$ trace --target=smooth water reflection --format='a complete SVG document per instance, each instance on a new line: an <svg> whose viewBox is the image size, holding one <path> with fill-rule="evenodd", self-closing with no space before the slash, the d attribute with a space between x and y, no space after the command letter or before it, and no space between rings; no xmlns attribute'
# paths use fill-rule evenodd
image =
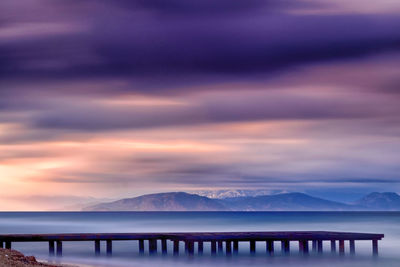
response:
<svg viewBox="0 0 400 267"><path fill-rule="evenodd" d="M257 253L254 257L249 255L249 244L245 242L240 243L240 253L231 257L211 256L209 244L205 243L203 256L188 257L184 255L178 257L157 255L151 257L147 255L139 255L138 241L113 241L113 255L110 259L105 256L105 241L101 245L102 254L99 258L94 256L94 242L63 242L63 255L61 262L81 263L98 266L227 266L258 266L265 265L282 266L286 265L293 266L396 266L400 259L399 251L400 247L400 212L394 212L169 212L94 212L62 213L42 212L38 213L0 213L0 233L68 233L91 232L164 232L209 231L335 231L385 233L385 238L379 243L380 255L376 260L371 255L371 241L356 241L356 256L347 255L343 257L330 254L330 242L324 242L324 248L326 252L322 256L312 255L305 257L298 255L298 242L291 242L291 257L280 256L280 242L275 244L276 253L273 258L266 255L265 242L257 242ZM26 254L34 255L41 259L48 260L48 243L14 243L12 247ZM348 243L346 243L346 252L348 255ZM167 248L172 252L172 244ZM184 251L182 242L180 251Z"/></svg>

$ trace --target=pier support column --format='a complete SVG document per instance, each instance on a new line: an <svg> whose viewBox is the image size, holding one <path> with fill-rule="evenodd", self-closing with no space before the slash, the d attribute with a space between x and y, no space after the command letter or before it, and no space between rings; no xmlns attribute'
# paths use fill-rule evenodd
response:
<svg viewBox="0 0 400 267"><path fill-rule="evenodd" d="M203 254L204 245L203 247L203 241L198 241L198 254L201 255Z"/></svg>
<svg viewBox="0 0 400 267"><path fill-rule="evenodd" d="M317 249L319 254L322 254L323 252L323 241L322 240L318 240L317 243Z"/></svg>
<svg viewBox="0 0 400 267"><path fill-rule="evenodd" d="M167 254L167 241L166 239L162 239L161 242L162 250L162 254L165 255Z"/></svg>
<svg viewBox="0 0 400 267"><path fill-rule="evenodd" d="M178 254L179 256L179 240L174 240L173 243L173 255L177 256Z"/></svg>
<svg viewBox="0 0 400 267"><path fill-rule="evenodd" d="M100 240L96 240L95 239L94 244L95 255L98 256L100 255Z"/></svg>
<svg viewBox="0 0 400 267"><path fill-rule="evenodd" d="M156 254L157 252L157 240L155 239L149 239L149 254Z"/></svg>
<svg viewBox="0 0 400 267"><path fill-rule="evenodd" d="M189 241L189 245L188 250L189 255L194 255L194 241Z"/></svg>
<svg viewBox="0 0 400 267"><path fill-rule="evenodd" d="M55 254L55 242L53 241L49 241L49 256L54 256Z"/></svg>
<svg viewBox="0 0 400 267"><path fill-rule="evenodd" d="M223 241L219 241L217 242L218 246L218 254L222 254L223 252Z"/></svg>
<svg viewBox="0 0 400 267"><path fill-rule="evenodd" d="M6 241L5 244L5 248L7 249L11 249L12 247L12 243L10 241Z"/></svg>
<svg viewBox="0 0 400 267"><path fill-rule="evenodd" d="M0 248L3 248L4 247L3 242L4 241L0 241Z"/></svg>
<svg viewBox="0 0 400 267"><path fill-rule="evenodd" d="M281 246L282 254L289 254L290 252L290 245L289 240L282 240L281 242Z"/></svg>
<svg viewBox="0 0 400 267"><path fill-rule="evenodd" d="M214 255L216 254L216 249L217 245L216 247L216 241L211 241L211 254Z"/></svg>
<svg viewBox="0 0 400 267"><path fill-rule="evenodd" d="M239 248L239 241L233 241L233 252L234 254L238 254Z"/></svg>
<svg viewBox="0 0 400 267"><path fill-rule="evenodd" d="M56 253L57 257L61 257L63 252L62 249L62 241L56 241L56 247L57 245L56 249Z"/></svg>
<svg viewBox="0 0 400 267"><path fill-rule="evenodd" d="M372 241L372 248L373 256L378 256L378 241L379 240L375 239L373 240Z"/></svg>
<svg viewBox="0 0 400 267"><path fill-rule="evenodd" d="M267 254L272 255L274 254L274 242L272 240L268 240L267 242L266 240L266 250Z"/></svg>
<svg viewBox="0 0 400 267"><path fill-rule="evenodd" d="M112 240L106 240L106 252L107 256L111 256L112 254Z"/></svg>
<svg viewBox="0 0 400 267"><path fill-rule="evenodd" d="M144 241L145 240L142 239L138 240L139 248L139 252L140 254L144 254Z"/></svg>
<svg viewBox="0 0 400 267"><path fill-rule="evenodd" d="M256 252L256 241L252 240L251 242L250 240L250 252L251 254L255 254Z"/></svg>
<svg viewBox="0 0 400 267"><path fill-rule="evenodd" d="M317 252L317 240L312 240L312 250L313 252Z"/></svg>
<svg viewBox="0 0 400 267"><path fill-rule="evenodd" d="M194 242L192 241L185 241L185 252L190 255L193 255L194 253Z"/></svg>
<svg viewBox="0 0 400 267"><path fill-rule="evenodd" d="M231 241L227 241L225 242L226 248L226 255L231 255L232 253L232 243Z"/></svg>
<svg viewBox="0 0 400 267"><path fill-rule="evenodd" d="M351 255L355 255L355 240L349 240L349 244L350 252Z"/></svg>
<svg viewBox="0 0 400 267"><path fill-rule="evenodd" d="M336 240L332 240L330 241L331 245L331 253L336 253Z"/></svg>
<svg viewBox="0 0 400 267"><path fill-rule="evenodd" d="M309 253L308 240L300 240L299 243L299 249L300 253L304 255L308 255Z"/></svg>
<svg viewBox="0 0 400 267"><path fill-rule="evenodd" d="M345 253L345 249L344 240L339 240L339 253L340 255L344 255Z"/></svg>

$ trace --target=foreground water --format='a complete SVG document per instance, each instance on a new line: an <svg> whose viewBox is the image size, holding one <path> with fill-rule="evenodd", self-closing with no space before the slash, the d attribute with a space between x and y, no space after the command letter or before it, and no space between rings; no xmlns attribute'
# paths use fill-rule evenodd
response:
<svg viewBox="0 0 400 267"><path fill-rule="evenodd" d="M253 256L249 255L249 245L243 242L239 248L240 253L231 257L221 256L217 257L209 255L210 248L205 244L204 255L191 257L185 256L159 255L153 256L139 255L137 241L113 241L113 254L111 258L104 256L94 257L94 242L63 242L63 257L57 260L62 263L88 264L94 266L246 266L300 266L400 266L400 212L94 212L19 212L13 213L5 212L0 214L0 233L91 233L100 232L173 232L206 231L305 231L309 230L363 232L385 234L385 238L379 243L380 254L378 258L372 258L371 253L371 241L356 241L356 255L341 257L329 253L330 247L328 242L324 243L325 252L322 256L314 255L307 257L297 256L298 246L295 242L291 243L291 256L281 256L279 252L280 245L276 244L277 253L273 258L265 255L265 242L257 242L257 253ZM35 255L38 259L53 261L48 255L48 243L13 243L13 248L29 255ZM105 244L102 244L101 248L104 255ZM346 242L346 253L349 246Z"/></svg>

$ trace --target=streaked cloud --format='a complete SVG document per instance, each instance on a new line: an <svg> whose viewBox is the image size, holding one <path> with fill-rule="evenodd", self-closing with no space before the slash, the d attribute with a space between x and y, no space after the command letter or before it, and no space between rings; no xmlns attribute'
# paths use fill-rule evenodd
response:
<svg viewBox="0 0 400 267"><path fill-rule="evenodd" d="M0 209L52 209L100 198L113 199L153 192L234 188L249 189L260 188L273 192L284 191L327 192L331 195L352 189L360 194L374 190L399 191L400 127L400 31L400 4L395 1L368 2L356 0L342 1L302 0L196 1L173 0L93 1L5 0L0 2L0 186L3 199Z"/></svg>

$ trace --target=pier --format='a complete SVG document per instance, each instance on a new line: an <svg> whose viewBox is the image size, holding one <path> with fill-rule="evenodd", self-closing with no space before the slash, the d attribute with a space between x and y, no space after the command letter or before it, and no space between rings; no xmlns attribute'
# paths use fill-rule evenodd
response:
<svg viewBox="0 0 400 267"><path fill-rule="evenodd" d="M281 245L280 253L287 255L293 252L291 246L294 242L298 243L298 250L295 252L305 255L312 253L319 254L325 252L323 248L324 242L330 245L329 253L337 253L337 244L339 255L345 255L345 243L348 243L348 254L356 254L355 241L367 240L372 242L372 255L378 256L378 242L385 236L381 234L337 232L310 231L312 232L205 232L165 233L97 233L55 234L12 234L0 235L0 247L11 249L12 243L21 242L48 242L49 256L62 256L63 250L63 242L80 241L94 241L94 255L101 255L101 242L105 242L106 246L106 254L111 256L113 248L112 245L113 241L125 241L129 240L138 241L139 254L145 254L145 243L148 248L147 252L149 255L162 254L168 254L168 246L173 250L169 252L175 255L185 254L194 256L196 247L197 255L203 255L204 251L204 243L210 243L210 255L223 254L230 255L239 253L239 243L246 242L250 245L248 251L251 255L256 253L256 245L260 242L265 242L266 248L265 254L272 256L276 252L275 247L276 244ZM184 251L180 251L180 244L184 243Z"/></svg>

